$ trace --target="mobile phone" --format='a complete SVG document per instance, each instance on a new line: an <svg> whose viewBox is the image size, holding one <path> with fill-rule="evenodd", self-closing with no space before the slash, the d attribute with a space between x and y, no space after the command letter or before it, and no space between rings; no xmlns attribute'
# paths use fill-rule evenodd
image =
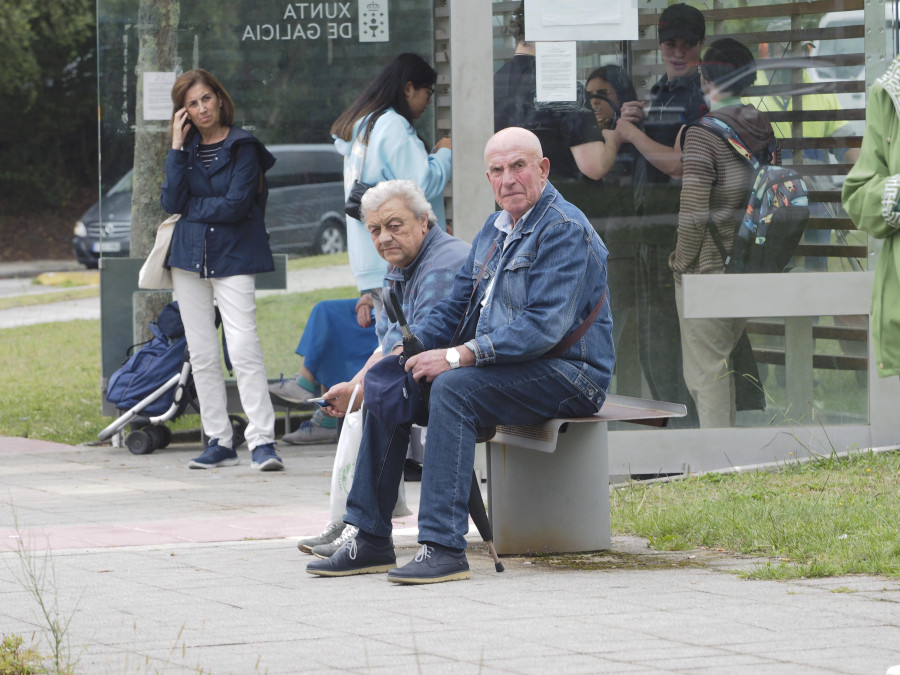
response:
<svg viewBox="0 0 900 675"><path fill-rule="evenodd" d="M316 403L318 405L323 408L324 408L331 404L323 397L316 397L307 399L308 402Z"/></svg>

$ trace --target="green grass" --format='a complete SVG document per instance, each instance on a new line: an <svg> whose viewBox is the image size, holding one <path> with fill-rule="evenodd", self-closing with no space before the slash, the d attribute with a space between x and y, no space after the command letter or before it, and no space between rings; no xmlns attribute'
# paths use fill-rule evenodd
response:
<svg viewBox="0 0 900 675"><path fill-rule="evenodd" d="M315 268L333 265L349 264L349 259L347 251L342 253L316 256L308 256L289 258L287 266L288 271L295 271L305 269Z"/></svg>
<svg viewBox="0 0 900 675"><path fill-rule="evenodd" d="M100 388L101 376L100 321L93 320L45 324L0 330L0 370L5 378L0 391L0 436L25 437L71 444L96 440L98 434L112 419L102 417ZM320 300L356 297L356 288L346 287L302 293L274 295L258 299L258 328L268 374L271 378L296 373L301 359L294 352L313 305ZM196 416L190 415L172 425L174 429L199 427Z"/></svg>
<svg viewBox="0 0 900 675"><path fill-rule="evenodd" d="M769 560L745 575L754 578L779 579L857 574L872 574L900 577L900 489L900 455L863 452L848 458L827 458L809 463L788 465L776 473L759 472L725 475L714 474L666 483L634 484L610 491L613 532L647 537L652 547L659 550L719 549L735 553L764 557Z"/></svg>

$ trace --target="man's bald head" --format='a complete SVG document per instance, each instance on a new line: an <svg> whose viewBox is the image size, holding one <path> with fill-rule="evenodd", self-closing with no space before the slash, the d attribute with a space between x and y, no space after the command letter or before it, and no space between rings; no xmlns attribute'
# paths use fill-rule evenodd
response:
<svg viewBox="0 0 900 675"><path fill-rule="evenodd" d="M534 133L521 127L509 127L496 132L487 142L484 154L486 165L488 161L489 153L504 150L513 149L530 154L537 159L544 157L540 141Z"/></svg>
<svg viewBox="0 0 900 675"><path fill-rule="evenodd" d="M550 162L543 154L539 139L531 131L518 127L512 127L499 131L490 138L485 149L485 159L488 178L492 186L496 202L509 213L515 223L537 203L547 182Z"/></svg>

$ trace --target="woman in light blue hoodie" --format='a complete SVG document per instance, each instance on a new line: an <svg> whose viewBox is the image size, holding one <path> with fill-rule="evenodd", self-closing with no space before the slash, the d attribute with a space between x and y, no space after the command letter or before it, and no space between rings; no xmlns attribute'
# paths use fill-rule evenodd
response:
<svg viewBox="0 0 900 675"><path fill-rule="evenodd" d="M403 53L385 66L354 102L350 104L330 128L337 148L344 157L345 198L356 179L371 185L393 179L411 179L421 187L432 206L440 228L446 229L443 191L451 172L450 138L444 136L429 155L412 122L420 117L431 100L437 77L436 71L417 54ZM377 318L381 311L380 292L387 267L384 259L379 256L363 223L347 216L347 241L351 268L361 293L372 293Z"/></svg>

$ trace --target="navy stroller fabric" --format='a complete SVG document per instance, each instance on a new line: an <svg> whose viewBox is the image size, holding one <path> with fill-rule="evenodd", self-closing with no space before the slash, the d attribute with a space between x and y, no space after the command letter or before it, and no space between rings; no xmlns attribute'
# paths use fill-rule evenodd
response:
<svg viewBox="0 0 900 675"><path fill-rule="evenodd" d="M130 357L110 378L107 389L107 399L121 410L128 410L162 386L173 376L180 373L187 354L187 343L177 303L172 301L161 311L156 321L149 324L153 338ZM167 392L140 411L145 416L158 416L168 410L174 399L176 387L171 387Z"/></svg>

